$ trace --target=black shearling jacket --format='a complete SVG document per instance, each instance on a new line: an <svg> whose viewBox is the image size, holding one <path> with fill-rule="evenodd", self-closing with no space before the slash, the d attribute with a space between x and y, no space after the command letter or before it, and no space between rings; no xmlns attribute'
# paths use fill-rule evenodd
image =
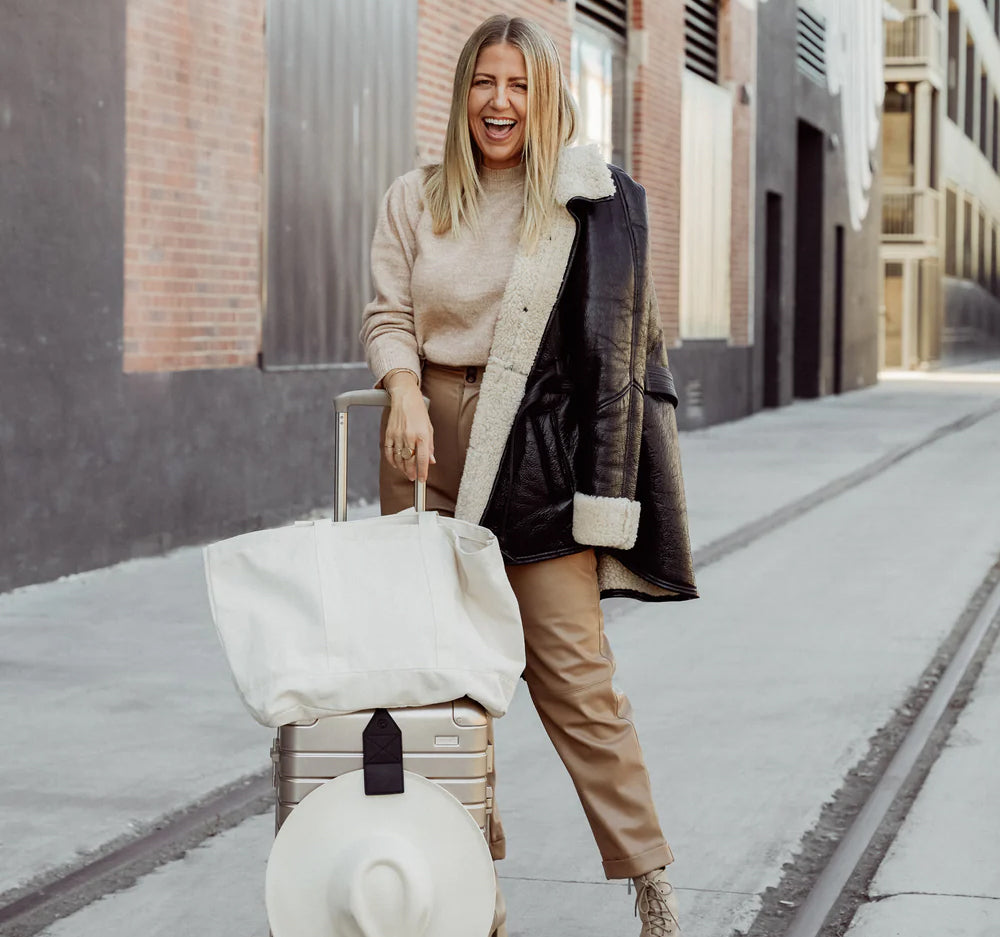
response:
<svg viewBox="0 0 1000 937"><path fill-rule="evenodd" d="M560 212L547 239L532 252L519 251L506 290L480 394L455 515L485 525L497 535L506 561L513 565L566 555L592 545L597 553L601 593L657 601L696 598L674 410L677 399L662 340L659 316L648 266L648 227L644 189L621 170L604 163L595 147L564 149L555 186Z"/></svg>

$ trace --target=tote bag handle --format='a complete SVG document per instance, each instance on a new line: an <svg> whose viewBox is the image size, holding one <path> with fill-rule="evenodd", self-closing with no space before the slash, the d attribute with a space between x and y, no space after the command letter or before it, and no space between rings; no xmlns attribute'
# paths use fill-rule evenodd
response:
<svg viewBox="0 0 1000 937"><path fill-rule="evenodd" d="M343 393L333 398L337 424L334 465L334 510L333 521L338 522L347 521L347 479L348 423L349 409L353 406L366 406L384 408L390 405L390 394L383 390L356 390ZM414 508L419 512L426 510L426 482L416 481L414 492ZM424 396L425 405L429 407L430 401Z"/></svg>

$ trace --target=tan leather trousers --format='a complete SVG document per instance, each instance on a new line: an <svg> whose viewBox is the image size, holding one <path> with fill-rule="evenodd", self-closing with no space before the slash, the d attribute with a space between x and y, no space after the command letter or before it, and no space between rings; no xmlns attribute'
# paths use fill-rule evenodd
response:
<svg viewBox="0 0 1000 937"><path fill-rule="evenodd" d="M575 785L601 855L608 879L633 877L671 863L673 857L661 831L651 794L650 784L627 698L612 687L615 663L604 632L593 549L585 549L578 553L550 560L506 567L521 610L526 648L525 680L541 721ZM453 516L483 369L425 366L421 389L430 400L436 462L430 468L427 490L427 509ZM387 515L412 506L412 484L381 458L380 491L382 512ZM495 860L505 855L505 837L495 808L490 845ZM496 778L489 779L495 793Z"/></svg>

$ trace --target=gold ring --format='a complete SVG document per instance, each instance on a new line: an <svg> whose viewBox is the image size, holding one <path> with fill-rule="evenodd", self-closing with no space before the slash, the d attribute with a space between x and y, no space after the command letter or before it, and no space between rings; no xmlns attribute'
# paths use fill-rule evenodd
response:
<svg viewBox="0 0 1000 937"><path fill-rule="evenodd" d="M414 455L415 451L412 447L405 447L400 450L401 457L403 460L407 460L411 459Z"/></svg>

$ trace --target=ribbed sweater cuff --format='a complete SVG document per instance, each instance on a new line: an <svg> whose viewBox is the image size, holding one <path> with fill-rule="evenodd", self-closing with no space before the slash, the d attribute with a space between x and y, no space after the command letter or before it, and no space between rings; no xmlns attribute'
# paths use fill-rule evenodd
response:
<svg viewBox="0 0 1000 937"><path fill-rule="evenodd" d="M368 363L376 381L375 386L380 387L382 381L389 371L401 368L413 371L419 377L421 372L420 359L414 350L396 342L386 342L377 347L369 345L368 354Z"/></svg>

